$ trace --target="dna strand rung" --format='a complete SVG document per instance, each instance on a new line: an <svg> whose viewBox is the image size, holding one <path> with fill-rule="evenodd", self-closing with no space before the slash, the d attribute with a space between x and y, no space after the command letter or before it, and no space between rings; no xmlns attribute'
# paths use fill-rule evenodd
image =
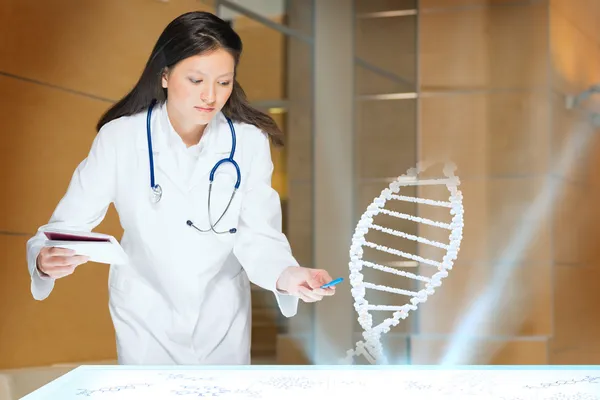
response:
<svg viewBox="0 0 600 400"><path fill-rule="evenodd" d="M362 265L368 267L381 271L415 280L426 282L430 282L430 278L425 277L404 271L395 269L390 267L367 261L362 261Z"/></svg>
<svg viewBox="0 0 600 400"><path fill-rule="evenodd" d="M406 310L409 308L405 306L381 305L366 305L365 308L370 311L399 311ZM416 307L413 306L413 307L416 311Z"/></svg>
<svg viewBox="0 0 600 400"><path fill-rule="evenodd" d="M397 255L409 259L420 262L420 263L427 264L438 267L442 267L442 263L432 260L426 259L422 257L384 246L373 243L372 242L364 241L363 244L364 245L371 248L394 255Z"/></svg>
<svg viewBox="0 0 600 400"><path fill-rule="evenodd" d="M378 209L378 213L384 214L398 218L409 220L419 223L436 227L444 228L449 230L453 229L451 225L452 224L435 221L425 218L411 216L407 214L397 212L384 209Z"/></svg>
<svg viewBox="0 0 600 400"><path fill-rule="evenodd" d="M419 204L429 205L449 208L453 207L451 202L438 201L430 199L424 199L416 197L406 196L395 195L391 195L390 199L411 202Z"/></svg>
<svg viewBox="0 0 600 400"><path fill-rule="evenodd" d="M450 246L440 242L430 240L414 235L409 234L393 229L384 227L376 224L372 224L371 228L391 235L404 238L409 240L416 241L420 243L431 245L437 247L448 250Z"/></svg>
<svg viewBox="0 0 600 400"><path fill-rule="evenodd" d="M394 288L382 285L378 285L370 283L365 283L364 286L366 289L370 289L375 290L391 293L399 294L409 296L417 296L418 294L417 292L401 289Z"/></svg>
<svg viewBox="0 0 600 400"><path fill-rule="evenodd" d="M381 337L406 318L431 296L449 274L458 255L459 247L462 240L463 220L462 193L457 189L461 182L454 174L455 166L446 164L443 170L445 178L433 179L419 179L418 175L427 169L422 165L410 170L404 175L399 177L380 193L366 209L356 226L350 249L350 275L351 291L359 323L363 329L363 340L356 343L355 349L348 351L343 363L352 363L355 356L363 356L370 364L384 364L388 361L383 352ZM398 194L405 185L415 190L420 186L426 186L434 190L441 186L448 199L438 200L431 198ZM434 207L433 214L451 218L450 222L410 214L393 208L395 204L406 204L410 207ZM425 231L438 228L448 238L448 242L426 237L421 234L421 228L409 233L395 227L397 223L404 224L413 223L426 227ZM385 284L379 284L366 280L363 271L384 274ZM393 296L393 300L386 300L383 305L366 299L376 295ZM386 314L391 312L391 316L374 326L373 312ZM403 261L379 261L384 256L401 257ZM419 267L419 274L402 270L397 267ZM406 288L390 286L394 279L401 279ZM401 250L397 248L399 243L408 243L412 250ZM374 219L389 218L392 223L382 223ZM365 238L370 233L383 236L377 238ZM434 257L434 252L445 254ZM428 255L419 252L424 250Z"/></svg>

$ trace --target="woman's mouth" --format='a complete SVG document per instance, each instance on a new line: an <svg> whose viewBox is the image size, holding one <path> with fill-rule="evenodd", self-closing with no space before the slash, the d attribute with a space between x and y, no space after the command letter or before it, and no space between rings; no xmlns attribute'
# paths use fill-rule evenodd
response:
<svg viewBox="0 0 600 400"><path fill-rule="evenodd" d="M206 107L193 107L197 110L201 112L209 113L214 111L215 109L216 108Z"/></svg>

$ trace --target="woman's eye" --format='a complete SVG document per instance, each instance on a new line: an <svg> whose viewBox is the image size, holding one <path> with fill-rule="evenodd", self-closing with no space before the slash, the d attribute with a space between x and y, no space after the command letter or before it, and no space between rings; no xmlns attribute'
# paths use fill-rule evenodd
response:
<svg viewBox="0 0 600 400"><path fill-rule="evenodd" d="M220 85L225 86L226 86L230 85L230 81L226 81L224 82L220 82Z"/></svg>
<svg viewBox="0 0 600 400"><path fill-rule="evenodd" d="M192 78L189 78L190 81L195 84L202 82L201 80L196 80Z"/></svg>

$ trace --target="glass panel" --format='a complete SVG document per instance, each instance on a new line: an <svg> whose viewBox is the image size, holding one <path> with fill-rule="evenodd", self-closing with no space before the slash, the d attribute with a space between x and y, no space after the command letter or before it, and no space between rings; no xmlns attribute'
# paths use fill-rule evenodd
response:
<svg viewBox="0 0 600 400"><path fill-rule="evenodd" d="M286 200L287 210L286 232L295 256L301 265L313 266L313 239L314 235L313 212L313 148L313 84L314 78L312 65L313 61L312 47L301 40L287 36L286 101L285 127L287 136L285 149L287 196ZM305 354L306 360L293 362L310 362L314 308L314 304L300 302L297 316L284 320L293 334L297 351ZM290 15L290 23L294 28L303 26L312 20L311 15L301 12ZM298 3L306 3L302 0Z"/></svg>
<svg viewBox="0 0 600 400"><path fill-rule="evenodd" d="M355 49L355 180L356 194L355 219L359 219L369 205L391 181L417 164L417 100L408 96L404 99L391 99L381 95L398 94L414 94L417 90L417 28L416 1L388 0L356 0ZM410 317L384 335L381 340L386 355L392 364L410 364L409 337L418 327L418 313L412 313ZM365 282L413 291L418 288L417 281L366 267L362 271ZM411 273L418 273L418 264L406 259L368 248L364 248L363 260ZM417 242L370 229L366 238L371 242L412 254L418 254ZM405 305L407 296L367 289L365 297L370 304L383 305ZM382 226L412 235L419 235L417 223L403 219L381 217L374 222ZM418 217L419 209L414 203L391 201L386 204L386 209ZM391 311L371 311L374 326L393 315ZM402 195L417 196L416 187L403 187ZM359 340L363 330L357 320L354 325L355 334Z"/></svg>
<svg viewBox="0 0 600 400"><path fill-rule="evenodd" d="M284 207L288 196L287 177L286 147L271 145L271 154L274 166L273 176L272 177L272 186L279 194ZM270 108L266 111L275 121L282 130L287 139L287 115L285 109ZM284 222L283 227L285 233L286 230L286 216L284 211Z"/></svg>
<svg viewBox="0 0 600 400"><path fill-rule="evenodd" d="M357 101L355 105L356 110L355 117L356 124L355 145L356 179L362 182L391 178L406 173L407 169L414 167L417 161L416 154L416 111L417 105L415 100L375 100L371 101ZM385 183L381 183L382 189Z"/></svg>
<svg viewBox="0 0 600 400"><path fill-rule="evenodd" d="M237 6L242 7L252 13L278 23L284 23L286 11L286 0L229 0L229 3L233 3L232 6ZM233 7L231 8L223 4L218 11L220 17L226 20L232 21L233 28L236 29L248 22L248 17L244 16Z"/></svg>
<svg viewBox="0 0 600 400"><path fill-rule="evenodd" d="M235 29L242 39L244 48L238 69L237 79L244 89L249 100L254 103L269 102L272 106L274 100L283 100L285 97L286 39L285 35L258 23L246 21Z"/></svg>
<svg viewBox="0 0 600 400"><path fill-rule="evenodd" d="M313 22L314 0L287 0L287 25L296 32L298 32L308 37L312 38L313 34Z"/></svg>
<svg viewBox="0 0 600 400"><path fill-rule="evenodd" d="M412 10L417 9L417 0L355 0L356 14L361 17L365 17L367 13L375 13L399 11Z"/></svg>
<svg viewBox="0 0 600 400"><path fill-rule="evenodd" d="M248 23L258 23L266 26L273 22L286 28L292 28L300 34L309 37L312 35L312 20L313 0L237 0L217 1L213 0L213 3L221 3L218 12L220 17L231 22L235 30ZM299 25L292 21L303 15L308 18L303 18L306 22Z"/></svg>
<svg viewBox="0 0 600 400"><path fill-rule="evenodd" d="M417 20L416 16L399 17L370 19L357 19L355 36L357 64L356 73L356 79L357 93L361 95L372 94L416 92L417 70L417 57L416 40Z"/></svg>

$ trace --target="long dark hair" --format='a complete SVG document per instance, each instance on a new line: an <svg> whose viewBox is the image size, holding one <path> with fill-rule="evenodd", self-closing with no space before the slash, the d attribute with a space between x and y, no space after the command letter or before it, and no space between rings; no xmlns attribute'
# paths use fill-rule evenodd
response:
<svg viewBox="0 0 600 400"><path fill-rule="evenodd" d="M163 31L153 49L139 80L130 92L105 112L98 122L96 128L98 132L106 123L123 116L129 116L146 110L154 99L160 103L164 102L167 97L167 90L162 87L161 82L162 76L166 69L172 67L183 59L209 51L221 48L229 52L235 60L236 70L242 51L242 42L238 34L224 21L213 14L206 12L188 12L176 18ZM274 144L283 145L283 134L273 119L267 114L254 108L250 105L240 84L234 78L232 93L222 110L225 115L234 121L247 123L256 126L270 137Z"/></svg>

